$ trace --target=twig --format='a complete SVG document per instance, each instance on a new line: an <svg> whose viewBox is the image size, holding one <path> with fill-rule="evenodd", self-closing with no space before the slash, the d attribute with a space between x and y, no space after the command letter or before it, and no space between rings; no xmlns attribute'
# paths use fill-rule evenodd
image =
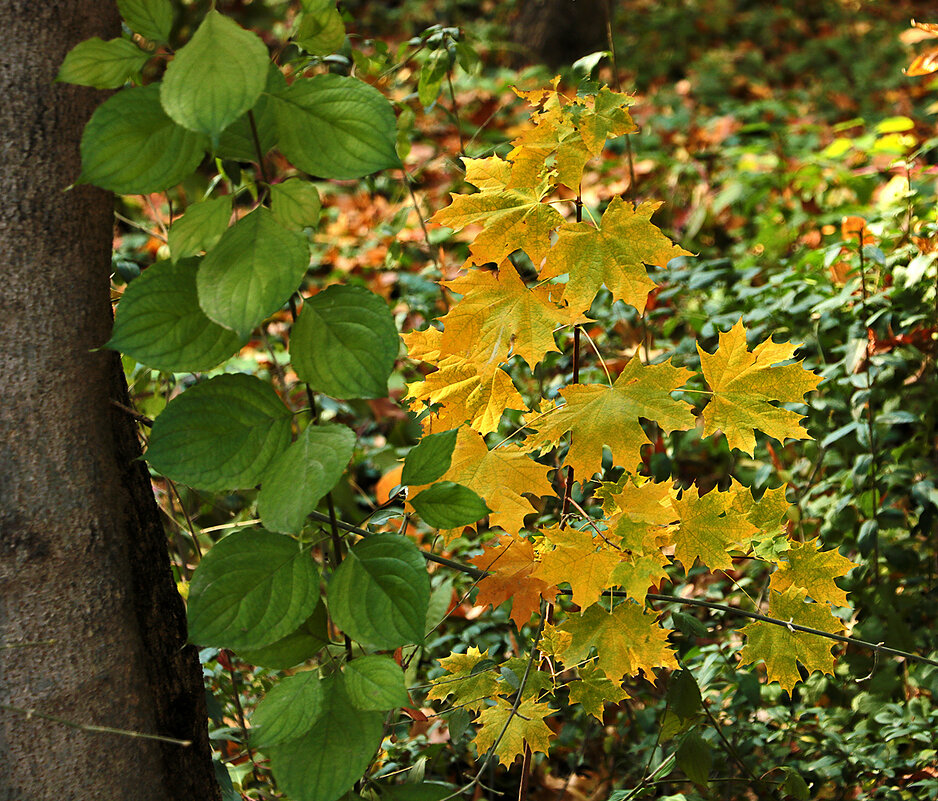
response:
<svg viewBox="0 0 938 801"><path fill-rule="evenodd" d="M113 734L135 738L154 740L187 747L192 745L192 741L141 732L91 724L83 724L72 721L34 709L24 708L12 705L0 703L0 710L18 713L23 715L28 719L35 717L64 725L76 729L89 732Z"/></svg>
<svg viewBox="0 0 938 801"><path fill-rule="evenodd" d="M152 428L154 421L150 418L138 412L134 409L115 400L111 400L110 403L115 407L126 413L138 422Z"/></svg>

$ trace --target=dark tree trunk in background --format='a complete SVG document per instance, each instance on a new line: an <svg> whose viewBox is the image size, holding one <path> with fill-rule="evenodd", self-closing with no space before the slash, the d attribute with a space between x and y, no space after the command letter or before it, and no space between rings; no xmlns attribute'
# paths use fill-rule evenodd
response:
<svg viewBox="0 0 938 801"><path fill-rule="evenodd" d="M110 351L91 352L108 340L111 323L109 296L110 251L113 221L111 195L89 187L63 191L79 174L78 143L83 125L104 95L52 82L66 51L84 38L118 36L119 24L112 0L5 0L0 7L3 46L0 52L0 172L5 195L0 210L0 666L0 801L79 801L98 800L197 801L220 798L211 762L200 668L194 648L185 644L185 615L172 578L162 528L132 421L110 401L128 402L119 358ZM193 740L189 748L138 738L79 730L14 711L9 708L32 709L72 721Z"/></svg>
<svg viewBox="0 0 938 801"><path fill-rule="evenodd" d="M542 62L553 68L571 64L579 58L592 52L608 49L607 36L607 13L615 4L615 0L521 0L519 14L512 27L513 39L520 49L523 60Z"/></svg>

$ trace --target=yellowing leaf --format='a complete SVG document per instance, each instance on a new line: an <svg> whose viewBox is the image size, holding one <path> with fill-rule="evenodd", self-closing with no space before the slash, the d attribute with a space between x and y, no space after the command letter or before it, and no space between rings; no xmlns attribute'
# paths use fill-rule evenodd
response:
<svg viewBox="0 0 938 801"><path fill-rule="evenodd" d="M603 444L610 448L615 464L630 468L639 461L639 448L649 440L638 421L640 417L655 420L664 431L694 428L695 419L686 403L672 399L669 393L686 383L692 375L691 371L666 363L647 367L634 357L626 366L612 387L588 384L572 385L560 392L566 403L537 421L538 432L533 441L538 448L558 443L568 430L573 434L565 464L573 466L579 479L585 480L601 469Z"/></svg>
<svg viewBox="0 0 938 801"><path fill-rule="evenodd" d="M719 346L714 354L707 353L698 346L703 374L713 393L712 399L703 411L704 435L708 436L719 430L725 434L730 448L737 448L753 456L755 444L754 430L759 430L780 441L786 438L805 439L810 437L800 425L801 414L772 406L771 402L803 402L803 395L814 390L821 381L821 377L804 369L801 363L781 366L777 363L790 359L799 345L791 343L777 343L767 340L756 346L751 353L747 349L745 330L741 319L730 331L719 335Z"/></svg>
<svg viewBox="0 0 938 801"><path fill-rule="evenodd" d="M613 571L610 580L612 584L619 586L632 598L639 602L643 603L649 588L668 577L665 567L669 564L668 559L658 550L645 555L628 557L625 561L620 562Z"/></svg>
<svg viewBox="0 0 938 801"><path fill-rule="evenodd" d="M596 156L600 153L608 139L631 133L638 130L626 108L635 102L632 96L611 91L608 87L602 87L592 100L592 108L588 107L579 114L577 124L586 147Z"/></svg>
<svg viewBox="0 0 938 801"><path fill-rule="evenodd" d="M547 477L550 467L536 463L517 446L505 446L492 450L488 449L482 436L470 429L460 428L452 455L450 467L440 480L451 481L467 486L481 496L491 510L489 517L490 525L500 527L512 535L524 528L524 516L536 510L523 494L539 496L553 494L553 488Z"/></svg>
<svg viewBox="0 0 938 801"><path fill-rule="evenodd" d="M448 673L434 681L426 700L445 700L449 695L453 695L455 704L464 706L469 709L478 710L484 706L484 699L495 696L499 690L498 673L494 670L482 670L472 676L472 669L481 662L489 659L488 651L481 652L475 647L470 647L466 654L454 654L439 660Z"/></svg>
<svg viewBox="0 0 938 801"><path fill-rule="evenodd" d="M734 508L735 492L719 492L714 490L700 497L697 487L685 491L681 499L673 499L672 504L679 518L679 526L673 537L676 558L684 565L685 571L689 571L697 558L712 570L721 569L730 570L733 565L729 550L747 542L758 530L738 509Z"/></svg>
<svg viewBox="0 0 938 801"><path fill-rule="evenodd" d="M547 753L550 739L555 736L543 719L552 713L547 703L537 703L532 700L525 700L519 706L516 714L512 714L512 704L499 697L496 706L484 708L478 719L481 724L474 741L480 756L495 746L494 752L501 764L509 767L516 757L523 754L525 745L533 752ZM501 740L496 744L501 735Z"/></svg>
<svg viewBox="0 0 938 801"><path fill-rule="evenodd" d="M672 490L670 484L647 481L638 485L627 479L618 491L608 492L604 508L614 510L610 519L610 537L624 550L636 555L656 551L655 537L666 534L669 526L677 517L671 504Z"/></svg>
<svg viewBox="0 0 938 801"><path fill-rule="evenodd" d="M768 682L778 681L783 689L790 691L801 679L796 664L797 659L810 673L816 670L833 674L834 658L831 653L831 640L814 635L795 631L777 625L759 621L742 628L739 632L747 637L747 642L740 652L740 665L765 661ZM827 604L805 603L806 590L791 587L783 592L770 591L770 602L768 616L831 633L841 633L843 629L842 621L833 616Z"/></svg>
<svg viewBox="0 0 938 801"><path fill-rule="evenodd" d="M646 614L640 605L626 600L609 613L598 604L589 607L581 616L571 615L561 627L572 635L571 643L561 652L561 657L567 666L586 660L594 645L598 654L598 665L613 681L635 675L640 671L650 678L655 667L677 668L677 662L666 639L670 631L657 625L654 615Z"/></svg>
<svg viewBox="0 0 938 801"><path fill-rule="evenodd" d="M535 185L539 182L548 166L548 158L555 155L556 181L578 192L584 167L591 155L580 133L571 120L569 111L555 105L532 118L533 125L512 141L514 148L507 156L514 164L509 186Z"/></svg>
<svg viewBox="0 0 938 801"><path fill-rule="evenodd" d="M642 203L636 210L617 196L604 212L599 229L587 223L566 223L559 228L557 242L547 255L541 278L569 276L562 298L575 310L584 312L589 309L597 293L604 284L609 289L613 297L635 307L641 313L645 308L648 292L656 286L647 275L645 264L664 266L674 257L691 254L673 243L649 220L661 203Z"/></svg>
<svg viewBox="0 0 938 801"><path fill-rule="evenodd" d="M482 606L489 604L494 608L508 600L512 600L511 618L520 629L539 608L541 598L552 601L556 594L556 589L543 580L531 575L537 564L532 543L528 540L515 536L500 536L496 541L485 546L482 554L469 560L475 567L493 574L478 581L476 604Z"/></svg>
<svg viewBox="0 0 938 801"><path fill-rule="evenodd" d="M550 232L564 221L562 217L550 204L540 202L550 188L546 181L535 186L507 187L511 177L511 164L496 156L483 159L463 159L466 166L466 181L480 188L480 192L470 195L451 194L452 204L439 211L431 218L432 222L459 230L474 223L482 223L485 227L469 247L475 263L481 264L489 262L500 263L515 250L522 249L537 267L548 251Z"/></svg>
<svg viewBox="0 0 938 801"><path fill-rule="evenodd" d="M465 422L484 435L497 429L502 413L507 409L525 410L526 406L508 374L494 365L478 365L450 356L440 363L440 369L430 374L422 381L408 384L408 397L432 404L439 403L442 407L433 413L435 430L447 430L458 427Z"/></svg>
<svg viewBox="0 0 938 801"><path fill-rule="evenodd" d="M497 273L481 270L471 270L468 274L442 284L463 297L440 321L445 326L439 342L444 354L455 354L468 361L500 363L517 354L532 368L550 351L560 352L554 340L553 329L569 323L569 315L544 298L543 294L527 288L510 262L505 262Z"/></svg>
<svg viewBox="0 0 938 801"><path fill-rule="evenodd" d="M401 335L411 359L432 363L440 359L442 331L433 327L420 331L415 330Z"/></svg>
<svg viewBox="0 0 938 801"><path fill-rule="evenodd" d="M570 699L571 703L579 703L586 712L602 722L604 703L614 704L629 697L628 693L619 685L609 680L602 671L593 664L578 668L579 680L571 682L569 686Z"/></svg>
<svg viewBox="0 0 938 801"><path fill-rule="evenodd" d="M759 529L759 533L753 536L752 547L756 557L778 564L781 554L790 549L790 542L785 532L784 524L790 505L786 497L786 484L778 488L766 490L761 499L756 501L750 492L745 491L737 493L733 506L743 513L749 521Z"/></svg>
<svg viewBox="0 0 938 801"><path fill-rule="evenodd" d="M840 555L836 549L821 552L818 539L803 543L792 543L791 548L785 554L786 562L781 562L777 571L771 575L770 587L779 592L783 592L792 586L806 590L808 596L820 604L831 604L843 607L849 606L846 592L834 583L834 579L846 575L856 564L850 560Z"/></svg>
<svg viewBox="0 0 938 801"><path fill-rule="evenodd" d="M598 600L603 590L610 586L609 576L622 557L621 553L612 549L598 537L593 537L589 531L555 527L543 532L545 539L554 546L553 550L538 549L540 560L532 575L543 580L553 586L565 581L571 585L573 602L584 608Z"/></svg>

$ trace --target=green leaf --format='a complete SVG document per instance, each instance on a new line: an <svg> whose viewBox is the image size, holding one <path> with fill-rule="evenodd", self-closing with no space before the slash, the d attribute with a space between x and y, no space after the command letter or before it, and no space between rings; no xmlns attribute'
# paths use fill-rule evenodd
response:
<svg viewBox="0 0 938 801"><path fill-rule="evenodd" d="M318 9L306 12L302 17L293 40L300 48L313 55L324 56L333 53L341 48L345 41L345 28L341 15L333 3Z"/></svg>
<svg viewBox="0 0 938 801"><path fill-rule="evenodd" d="M188 131L177 125L165 114L159 101L159 83L143 87L125 88L106 100L94 113L85 127L80 145L82 172L76 183L88 183L119 194L145 194L173 187L194 171L203 158L208 141L204 136Z"/></svg>
<svg viewBox="0 0 938 801"><path fill-rule="evenodd" d="M189 42L176 52L165 73L160 96L165 111L177 123L190 130L209 135L216 144L219 134L236 119L254 106L265 86L269 59L266 46L257 35L242 28L230 18L212 9L207 14Z"/></svg>
<svg viewBox="0 0 938 801"><path fill-rule="evenodd" d="M421 68L418 83L418 98L422 106L427 107L431 106L438 97L442 81L450 65L449 54L445 49L438 49L431 52Z"/></svg>
<svg viewBox="0 0 938 801"><path fill-rule="evenodd" d="M357 710L350 702L338 677L334 675L323 681L323 700L322 711L315 725L302 737L270 747L267 751L279 787L294 801L334 801L353 786L368 766L382 739L384 716L381 712Z"/></svg>
<svg viewBox="0 0 938 801"><path fill-rule="evenodd" d="M213 368L239 350L243 343L235 333L219 326L207 318L199 306L196 289L197 259L188 259L175 264L169 261L157 262L148 268L126 288L117 307L112 336L105 346L126 354L151 368L168 372L204 371Z"/></svg>
<svg viewBox="0 0 938 801"><path fill-rule="evenodd" d="M386 656L371 655L355 659L347 663L344 669L345 690L352 704L361 710L384 711L411 704L404 683L404 674L400 666L392 659Z"/></svg>
<svg viewBox="0 0 938 801"><path fill-rule="evenodd" d="M235 532L218 542L199 563L191 581L187 611L190 641L200 645L239 649L259 648L277 641L296 629L313 612L319 597L319 573L310 554L289 537L260 530Z"/></svg>
<svg viewBox="0 0 938 801"><path fill-rule="evenodd" d="M689 719L694 717L700 712L702 703L700 690L692 674L685 669L672 675L669 681L666 696L671 710L682 719Z"/></svg>
<svg viewBox="0 0 938 801"><path fill-rule="evenodd" d="M329 583L329 608L333 621L346 634L359 642L383 649L392 649L405 644L422 642L430 592L429 579L424 561L417 546L407 538L392 534L380 534L361 541L351 548Z"/></svg>
<svg viewBox="0 0 938 801"><path fill-rule="evenodd" d="M199 489L214 491L251 487L259 483L270 462L289 445L291 412L281 401L270 384L252 376L237 374L226 374L210 379L191 388L170 402L154 423L145 458L154 469L171 479Z"/></svg>
<svg viewBox="0 0 938 801"><path fill-rule="evenodd" d="M290 345L292 363L298 377L316 390L339 399L380 398L387 396L387 382L399 350L399 339L391 312L383 299L364 288L334 285L306 300L292 333Z"/></svg>
<svg viewBox="0 0 938 801"><path fill-rule="evenodd" d="M310 511L314 511L320 500L337 484L351 457L355 444L355 435L348 427L337 424L309 425L294 443L274 459L264 476L258 500L258 510L264 526L271 530L299 534Z"/></svg>
<svg viewBox="0 0 938 801"><path fill-rule="evenodd" d="M403 784L386 786L380 786L382 801L442 801L457 792L455 785L436 782L426 782L416 783L408 782ZM460 709L454 712L462 712L466 715L468 723L468 713ZM452 715L449 721L452 722Z"/></svg>
<svg viewBox="0 0 938 801"><path fill-rule="evenodd" d="M474 523L491 512L480 496L467 487L450 481L442 481L423 491L410 501L414 509L428 525L440 529L452 529Z"/></svg>
<svg viewBox="0 0 938 801"><path fill-rule="evenodd" d="M318 191L314 185L300 178L290 178L285 181L271 186L271 210L274 217L284 228L297 229L316 226L320 217L321 203Z"/></svg>
<svg viewBox="0 0 938 801"><path fill-rule="evenodd" d="M810 797L810 791L806 782L799 772L793 768L789 767L781 768L785 775L785 779L780 790L799 801L809 801Z"/></svg>
<svg viewBox="0 0 938 801"><path fill-rule="evenodd" d="M320 599L310 617L295 631L271 644L255 650L239 650L238 655L249 664L283 670L296 666L312 658L329 643L327 610Z"/></svg>
<svg viewBox="0 0 938 801"><path fill-rule="evenodd" d="M282 678L265 696L257 706L252 718L252 726L250 740L253 747L262 748L302 737L316 724L324 709L323 681L321 681L317 669Z"/></svg>
<svg viewBox="0 0 938 801"><path fill-rule="evenodd" d="M405 485L416 486L432 483L442 476L450 467L458 432L458 428L448 431L424 436L421 440L405 457L404 465L401 475L401 483Z"/></svg>
<svg viewBox="0 0 938 801"><path fill-rule="evenodd" d="M121 16L130 29L156 44L166 44L169 40L173 19L173 13L172 6L169 0L117 0L117 6Z"/></svg>
<svg viewBox="0 0 938 801"><path fill-rule="evenodd" d="M402 166L395 150L396 119L390 103L379 91L355 78L331 74L322 74L309 79L299 78L290 86L274 95L281 151L298 168L312 175L324 178L347 179L359 178L382 169Z"/></svg>
<svg viewBox="0 0 938 801"><path fill-rule="evenodd" d="M286 81L279 69L272 62L268 67L267 80L264 91L250 111L257 131L261 154L265 155L277 144L278 138L276 119L271 94L287 87ZM218 158L254 162L259 158L250 121L247 111L225 129L220 136L215 152Z"/></svg>
<svg viewBox="0 0 938 801"><path fill-rule="evenodd" d="M232 195L227 195L193 204L186 208L185 214L173 222L168 233L168 243L173 261L207 251L215 246L227 229L232 211Z"/></svg>
<svg viewBox="0 0 938 801"><path fill-rule="evenodd" d="M710 747L702 737L694 730L687 734L678 748L676 754L676 761L678 766L690 780L699 786L706 786L710 770L712 766L712 755Z"/></svg>
<svg viewBox="0 0 938 801"><path fill-rule="evenodd" d="M105 41L97 37L93 37L78 44L67 54L56 78L57 81L103 89L113 89L120 88L136 73L140 70L149 58L150 54L142 50L129 40L120 38Z"/></svg>
<svg viewBox="0 0 938 801"><path fill-rule="evenodd" d="M217 244L207 255L198 274L197 282L200 305L210 319L247 337L253 329L282 306L302 281L309 263L309 250L306 238L300 233L287 230L278 224L268 209L259 206L226 231Z"/></svg>

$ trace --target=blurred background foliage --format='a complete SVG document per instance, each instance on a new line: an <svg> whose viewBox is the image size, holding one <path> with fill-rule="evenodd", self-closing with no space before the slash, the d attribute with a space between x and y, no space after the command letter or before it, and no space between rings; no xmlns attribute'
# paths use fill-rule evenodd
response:
<svg viewBox="0 0 938 801"><path fill-rule="evenodd" d="M387 0L343 0L347 40L326 62L332 71L358 74L395 101L410 186L398 174L320 185L323 207L309 287L341 282L366 286L388 299L402 332L445 314L446 301L435 281L455 274L466 255L466 238L422 223L463 185L460 157L503 153L528 112L510 88L537 89L558 73L567 92L592 79L635 93L638 134L614 143L589 169L581 192L595 214L617 193L631 200L665 200L654 221L697 258L679 259L651 276L660 284L645 317L600 297L587 332L611 366L638 355L697 367L695 340L707 351L741 315L754 341L771 335L804 343L799 356L826 378L806 409L812 443L763 443L753 460L692 432L653 438L645 456L648 475L725 488L732 477L758 490L790 483L791 536L836 547L862 564L844 581L854 603L852 636L936 657L938 607L938 220L936 214L938 80L903 75L903 68L928 46L908 20L933 21L934 5L925 2L697 0L663 3L652 0ZM537 799L938 799L938 669L846 649L833 676L814 675L790 695L759 679L759 669L735 669L741 620L675 609L670 615L688 673L628 684L629 700L608 708L601 724L574 706L550 721L558 736L549 759L534 759L530 797ZM423 703L426 680L440 673L436 658L472 645L499 657L518 654L520 641L505 611L476 608L467 578L439 570L433 574L436 607L446 619L409 663L414 707L394 724L373 777L462 783L477 758L466 726ZM340 517L354 524L363 521L397 483L398 459L419 437L419 427L398 401L418 366L401 358L388 401L323 402L322 415L354 426L360 445L346 481L333 493ZM207 650L203 654L218 756L226 768L228 798L277 798L264 767L247 758L241 723L273 674ZM182 591L199 555L185 532L195 532L201 550L230 528L255 517L252 493L208 496L154 478ZM203 195L208 181L196 178L171 194L122 198L115 235L114 294L166 252L160 236L180 206ZM286 311L224 368L269 376L286 398L300 392L285 356ZM766 593L768 575L741 562L730 574L674 573L670 592L692 583L700 596L747 608ZM275 41L284 39L299 2L217 0L218 9ZM152 418L191 376L159 374L124 358L138 411ZM570 356L556 355L538 367L537 378L546 387L570 381ZM256 194L251 164L232 161L220 165L235 191ZM491 767L485 785L515 794L521 769ZM177 30L183 39L210 4L178 2ZM462 559L479 552L479 539L461 538L442 553ZM410 527L409 533L430 548L433 532ZM594 362L581 371L581 381L601 375Z"/></svg>

